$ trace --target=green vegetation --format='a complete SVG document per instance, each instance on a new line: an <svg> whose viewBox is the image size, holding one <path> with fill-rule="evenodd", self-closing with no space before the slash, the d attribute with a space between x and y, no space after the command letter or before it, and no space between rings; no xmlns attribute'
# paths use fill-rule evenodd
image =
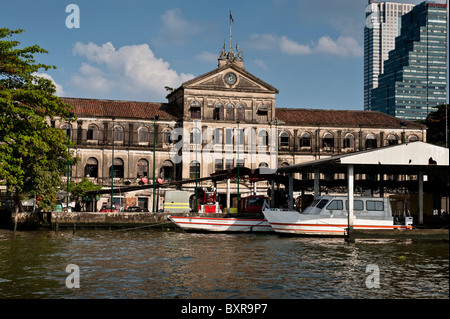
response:
<svg viewBox="0 0 450 319"><path fill-rule="evenodd" d="M44 54L49 52L35 45L19 49L20 42L9 40L12 36L21 34L23 30L10 30L6 28L0 28L0 180L6 184L13 197L15 212L20 209L20 200L27 196L32 196L36 195L40 198L39 205L42 209L52 209L55 205L56 194L61 184L61 176L65 175L68 163L75 164L75 159L68 153L68 139L64 132L51 126L50 121L56 118L68 120L71 116L69 105L63 103L61 99L55 95L56 89L51 81L36 75L40 69L48 70L56 67L37 63L34 58L34 54Z"/></svg>

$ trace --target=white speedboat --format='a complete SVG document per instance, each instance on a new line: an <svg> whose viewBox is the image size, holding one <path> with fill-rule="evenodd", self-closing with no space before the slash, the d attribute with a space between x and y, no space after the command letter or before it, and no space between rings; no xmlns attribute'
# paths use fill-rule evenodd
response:
<svg viewBox="0 0 450 319"><path fill-rule="evenodd" d="M264 219L262 215L258 218L238 218L225 216L219 217L215 214L201 214L201 213L194 216L169 216L168 219L184 230L189 231L219 232L272 232L274 231L266 219Z"/></svg>
<svg viewBox="0 0 450 319"><path fill-rule="evenodd" d="M265 217L275 231L280 233L302 235L337 236L345 236L348 228L348 201L346 196L319 196L303 212L293 211L287 211L280 209L269 208L266 204L262 211ZM391 207L388 198L364 197L354 197L353 229L412 229L412 217L393 217Z"/></svg>

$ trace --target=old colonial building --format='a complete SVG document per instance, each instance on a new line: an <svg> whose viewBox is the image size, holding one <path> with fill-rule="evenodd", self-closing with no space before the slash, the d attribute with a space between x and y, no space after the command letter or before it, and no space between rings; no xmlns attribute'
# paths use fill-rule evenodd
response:
<svg viewBox="0 0 450 319"><path fill-rule="evenodd" d="M377 112L369 111L331 110L284 108L276 107L277 89L251 74L243 66L243 61L240 52L221 52L217 68L186 82L168 94L166 103L121 101L75 98L63 98L65 102L72 105L76 120L70 123L55 121L53 125L67 131L71 128L69 137L77 143L73 151L80 161L72 169L71 179L78 181L86 177L108 189L113 182L115 187L152 184L154 177L163 181L192 179L208 177L215 172L239 166L254 169L261 167L270 167L275 169L280 166L296 164L343 153L426 139L424 126ZM139 205L152 210L152 188L143 189L114 196L114 201L124 207ZM253 183L241 179L240 194L267 193L268 182L264 181ZM227 183L217 185L223 205L234 205L226 202L225 190ZM105 202L109 202L109 195L104 195L97 203L97 209ZM236 182L232 181L231 193L236 195ZM193 191L195 183L182 186ZM211 186L211 181L203 181L198 185ZM300 179L313 177L307 176L296 176Z"/></svg>

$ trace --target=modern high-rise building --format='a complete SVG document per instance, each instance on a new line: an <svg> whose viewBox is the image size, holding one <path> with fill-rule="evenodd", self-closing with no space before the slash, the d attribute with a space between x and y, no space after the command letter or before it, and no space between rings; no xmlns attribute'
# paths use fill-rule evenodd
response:
<svg viewBox="0 0 450 319"><path fill-rule="evenodd" d="M402 16L402 25L400 34L395 41L395 49L389 52L389 57L384 64L384 72L378 77L378 88L372 89L371 110L379 111L394 116L410 120L416 120L425 119L429 113L433 111L434 106L446 103L447 89L447 4L426 1L414 7L409 13Z"/></svg>
<svg viewBox="0 0 450 319"><path fill-rule="evenodd" d="M389 51L393 50L395 46L395 38L400 34L401 24L401 17L412 9L414 4L387 2L380 2L377 0L369 0L366 10L366 21L364 31L364 110L371 110L371 99L372 89L378 87L378 76L383 73L385 60L389 58Z"/></svg>

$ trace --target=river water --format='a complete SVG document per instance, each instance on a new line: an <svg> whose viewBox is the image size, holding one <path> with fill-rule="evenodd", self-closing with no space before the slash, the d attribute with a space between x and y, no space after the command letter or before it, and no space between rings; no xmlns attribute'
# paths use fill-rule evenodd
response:
<svg viewBox="0 0 450 319"><path fill-rule="evenodd" d="M152 230L118 231L96 230L62 231L41 230L37 231L18 231L0 230L0 299L53 299L156 298L207 299L238 298L326 299L420 298L449 299L449 243L433 242L413 242L409 240L358 240L354 243L347 243L342 239L283 237L273 234L203 234Z"/></svg>

